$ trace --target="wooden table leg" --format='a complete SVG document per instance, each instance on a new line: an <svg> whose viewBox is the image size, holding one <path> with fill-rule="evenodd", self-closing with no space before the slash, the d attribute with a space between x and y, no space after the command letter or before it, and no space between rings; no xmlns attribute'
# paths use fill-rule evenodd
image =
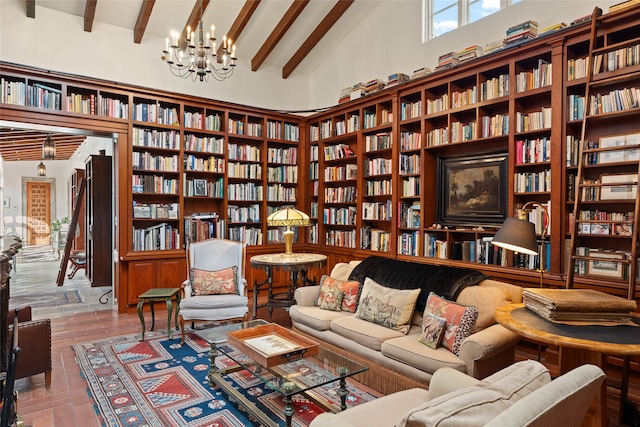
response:
<svg viewBox="0 0 640 427"><path fill-rule="evenodd" d="M142 312L144 301L145 300L141 298L138 303L137 306L137 311L141 324L142 328L142 332L141 336L140 341L144 341L145 329L145 322L144 317Z"/></svg>
<svg viewBox="0 0 640 427"><path fill-rule="evenodd" d="M171 297L167 297L166 299L165 297L167 307L168 317L168 328L167 326L168 332L168 339L171 340L172 338L171 329L171 318L173 306L172 305L172 299Z"/></svg>
<svg viewBox="0 0 640 427"><path fill-rule="evenodd" d="M582 350L564 347L560 347L559 352L559 374L561 375L579 366L586 364L592 364L597 366L604 370L605 368L606 356L601 353ZM606 378L598 394L594 399L586 415L583 426L604 427L608 426L606 395Z"/></svg>

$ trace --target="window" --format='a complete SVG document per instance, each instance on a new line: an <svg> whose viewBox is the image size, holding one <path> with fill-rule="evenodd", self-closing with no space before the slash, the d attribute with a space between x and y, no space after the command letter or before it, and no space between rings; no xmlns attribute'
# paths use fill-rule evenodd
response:
<svg viewBox="0 0 640 427"><path fill-rule="evenodd" d="M484 17L494 13L501 9L522 1L520 0L423 0L423 42L427 41L459 27L478 20Z"/></svg>

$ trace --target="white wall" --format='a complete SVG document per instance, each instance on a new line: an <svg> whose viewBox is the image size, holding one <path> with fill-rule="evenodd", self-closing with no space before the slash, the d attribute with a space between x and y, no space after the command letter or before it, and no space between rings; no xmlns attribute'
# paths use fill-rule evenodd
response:
<svg viewBox="0 0 640 427"><path fill-rule="evenodd" d="M297 74L285 80L281 78L281 70L266 65L257 72L250 71L250 58L241 58L232 78L222 82L210 81L205 84L175 77L170 73L167 65L160 59L165 45L164 39L146 34L140 44L133 43L131 30L96 22L91 33L83 31L83 18L63 13L36 5L36 19L26 17L24 0L0 0L0 60L68 73L204 97L217 100L275 109L304 109L308 104L308 76Z"/></svg>
<svg viewBox="0 0 640 427"><path fill-rule="evenodd" d="M241 57L233 78L222 82L210 82L205 85L173 77L160 57L165 40L146 34L141 44L133 44L131 30L96 22L91 33L83 32L83 19L36 5L36 19L26 18L24 2L20 0L0 0L0 60L69 73L259 107L286 110L301 110L336 105L341 89L361 81L387 77L396 72L411 74L413 70L426 66L435 68L438 56L454 50L459 51L472 44L484 45L504 37L508 27L529 19L537 20L540 28L562 21L568 24L574 19L591 13L596 4L605 11L620 0L525 0L504 10L437 38L425 44L421 43L421 24L422 4L420 0L384 0L377 2L360 1L346 12L343 19L360 23L353 27L337 24L330 31L342 41L336 45L325 40L320 42L289 78L281 79L281 68L265 65L257 72L250 72L250 57Z"/></svg>
<svg viewBox="0 0 640 427"><path fill-rule="evenodd" d="M503 10L423 44L421 40L421 20L422 8L420 0L398 0L394 1L383 1L362 20L367 24L355 27L346 40L326 56L326 60L315 68L310 76L310 109L337 104L341 88L378 78L385 80L393 73L400 72L411 75L414 70L424 67L435 69L439 56L452 51L460 51L471 45L477 44L483 47L488 43L504 38L509 27L530 19L537 20L539 30L559 22L571 23L574 19L592 13L594 6L600 6L606 14L609 6L620 1L597 0L525 0Z"/></svg>

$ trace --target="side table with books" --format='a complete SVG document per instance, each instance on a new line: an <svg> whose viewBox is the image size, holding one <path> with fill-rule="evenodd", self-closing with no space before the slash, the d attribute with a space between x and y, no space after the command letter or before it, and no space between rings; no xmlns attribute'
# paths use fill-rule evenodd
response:
<svg viewBox="0 0 640 427"><path fill-rule="evenodd" d="M630 316L631 323L613 326L604 326L600 324L567 324L549 321L528 308L523 304L511 304L497 308L494 314L497 323L521 336L543 344L555 345L559 347L559 359L558 363L559 375L566 373L574 368L587 363L596 365L605 370L606 355L629 356L640 356L640 317ZM606 384L603 383L603 388L587 414L584 425L593 426L606 426L608 421L606 411Z"/></svg>

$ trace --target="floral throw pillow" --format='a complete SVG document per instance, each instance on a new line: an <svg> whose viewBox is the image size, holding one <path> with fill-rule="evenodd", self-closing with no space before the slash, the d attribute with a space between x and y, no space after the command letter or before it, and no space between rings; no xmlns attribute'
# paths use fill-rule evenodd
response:
<svg viewBox="0 0 640 427"><path fill-rule="evenodd" d="M324 291L323 293L321 290L318 301L318 306L320 309L334 311L341 311L341 306L344 296L344 292L338 289L331 288Z"/></svg>
<svg viewBox="0 0 640 427"><path fill-rule="evenodd" d="M410 323L420 289L408 290L402 290L385 287L368 277L365 279L355 316L364 320L399 331L405 334L409 331Z"/></svg>
<svg viewBox="0 0 640 427"><path fill-rule="evenodd" d="M334 279L327 275L323 275L320 282L321 286L320 293L316 301L315 305L320 306L321 297L323 293L323 290L330 289L343 292L343 297L339 311L342 311L354 313L356 309L358 294L360 283L357 281L346 281Z"/></svg>
<svg viewBox="0 0 640 427"><path fill-rule="evenodd" d="M467 337L472 333L478 314L477 308L473 306L464 306L447 300L431 292L428 297L423 318L430 314L440 317L445 319L446 323L442 344L446 348L453 352L455 355L459 355L460 348L463 341Z"/></svg>
<svg viewBox="0 0 640 427"><path fill-rule="evenodd" d="M440 347L445 330L446 324L446 320L431 313L426 313L424 316L419 341L424 344L433 349Z"/></svg>
<svg viewBox="0 0 640 427"><path fill-rule="evenodd" d="M222 270L212 271L204 270L193 268L190 271L190 279L192 287L192 296L206 295L239 294L237 279L237 266L233 266Z"/></svg>

